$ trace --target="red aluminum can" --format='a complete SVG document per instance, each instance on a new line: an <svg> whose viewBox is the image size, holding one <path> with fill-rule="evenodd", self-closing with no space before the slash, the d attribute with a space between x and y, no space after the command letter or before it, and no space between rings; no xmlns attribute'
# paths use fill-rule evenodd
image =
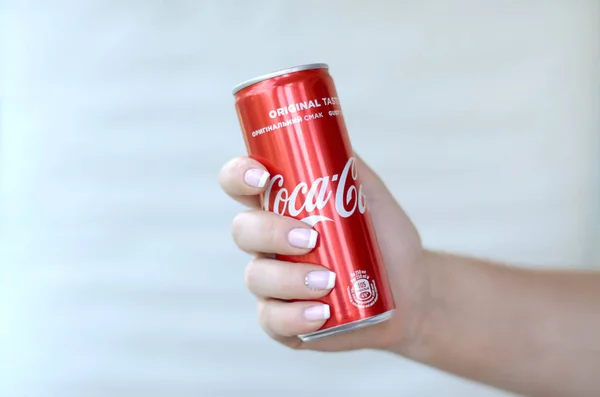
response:
<svg viewBox="0 0 600 397"><path fill-rule="evenodd" d="M395 310L395 306L363 193L353 153L336 90L326 64L308 64L277 71L241 83L234 89L235 105L249 156L262 163L271 174L266 190L260 197L264 210L301 220L310 225L319 233L317 245L310 253L300 256L276 255L277 259L298 263L311 263L321 265L336 273L336 283L331 292L319 301L330 306L330 317L319 331L299 336L305 341L350 331L388 320Z"/></svg>

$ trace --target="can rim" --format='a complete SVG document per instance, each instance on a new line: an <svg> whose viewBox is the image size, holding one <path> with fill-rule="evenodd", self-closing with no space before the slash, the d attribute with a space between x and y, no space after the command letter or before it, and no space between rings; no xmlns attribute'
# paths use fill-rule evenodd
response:
<svg viewBox="0 0 600 397"><path fill-rule="evenodd" d="M233 88L232 94L235 95L239 91L247 87L268 79L291 73L308 70L317 69L329 69L328 65L324 63L313 63L309 64L305 64L286 68L282 69L258 76L242 82Z"/></svg>

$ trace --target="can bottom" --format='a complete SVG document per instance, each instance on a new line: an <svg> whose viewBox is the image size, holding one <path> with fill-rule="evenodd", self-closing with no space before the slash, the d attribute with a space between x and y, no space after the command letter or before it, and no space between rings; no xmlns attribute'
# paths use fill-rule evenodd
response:
<svg viewBox="0 0 600 397"><path fill-rule="evenodd" d="M303 335L299 335L300 339L305 342L352 331L363 328L383 322L388 320L392 317L395 310L390 310L390 311L367 318L355 321L330 328Z"/></svg>

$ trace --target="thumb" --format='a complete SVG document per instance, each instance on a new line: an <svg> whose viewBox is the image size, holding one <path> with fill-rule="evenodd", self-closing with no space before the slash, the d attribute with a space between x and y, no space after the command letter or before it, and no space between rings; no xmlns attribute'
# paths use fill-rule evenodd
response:
<svg viewBox="0 0 600 397"><path fill-rule="evenodd" d="M355 154L357 160L358 174L360 182L363 186L364 192L367 202L368 210L377 236L384 251L384 257L386 252L410 251L412 247L421 247L420 236L409 218L397 202L387 187L374 170L370 168L362 158Z"/></svg>
<svg viewBox="0 0 600 397"><path fill-rule="evenodd" d="M388 188L376 173L359 155L355 154L356 162L358 170L358 175L363 186L364 192L369 204L371 212L377 212L379 208L383 206L385 209L390 210L390 207L396 207L396 210L401 210Z"/></svg>

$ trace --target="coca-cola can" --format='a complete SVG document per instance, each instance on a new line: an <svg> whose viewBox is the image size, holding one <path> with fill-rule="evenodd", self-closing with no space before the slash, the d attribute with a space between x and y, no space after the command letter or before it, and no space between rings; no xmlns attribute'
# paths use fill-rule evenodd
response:
<svg viewBox="0 0 600 397"><path fill-rule="evenodd" d="M265 191L261 196L261 203L264 210L303 221L320 233L316 246L309 254L298 256L275 255L277 259L297 263L309 263L321 265L336 273L336 284L328 295L318 301L330 306L330 317L318 331L298 336L307 341L358 329L388 320L393 316L395 305L371 221L339 100L328 66L324 64L307 64L277 71L245 81L234 88L235 105L249 157L263 164L271 175Z"/></svg>

